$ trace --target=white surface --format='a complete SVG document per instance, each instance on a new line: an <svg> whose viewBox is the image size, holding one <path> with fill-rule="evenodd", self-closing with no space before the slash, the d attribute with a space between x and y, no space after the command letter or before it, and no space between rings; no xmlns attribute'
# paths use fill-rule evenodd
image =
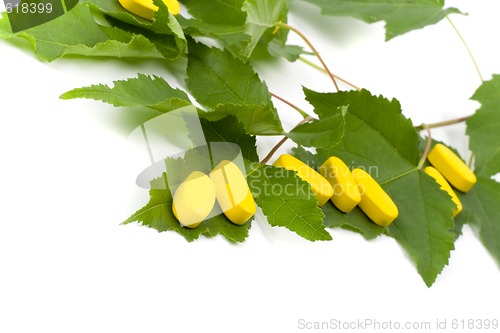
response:
<svg viewBox="0 0 500 333"><path fill-rule="evenodd" d="M432 288L428 289L396 242L386 237L370 242L355 234L338 230L332 231L333 241L310 243L284 229L270 228L260 215L254 223L247 243L235 246L220 238L188 243L176 233L161 233L137 225L119 226L121 222L148 200L147 192L134 185L138 156L131 156L120 111L100 103L82 100L62 101L57 96L72 88L135 76L137 72L161 75L176 82L164 67L153 61L141 63L102 60L66 59L47 64L39 61L30 53L0 39L0 58L3 66L0 75L0 333L34 332L300 332L297 320L315 321L371 319L382 321L435 321L447 319L450 333L452 319L500 319L496 302L500 295L499 268L467 226L458 242L447 267ZM382 24L368 25L349 19L316 18L313 26L308 25L305 15L316 15L318 10L306 3L293 6L304 15L290 20L313 40L335 73L374 92L397 98L402 102L406 115L412 117L415 123L439 121L472 113L478 104L468 100L480 83L468 56L447 21L384 43ZM449 2L470 14L466 17L452 17L472 49L487 80L494 73L500 73L500 50L496 36L500 30L498 1ZM311 111L310 107L302 100L301 85L321 91L332 91L329 78L300 63L291 64L281 61L271 66L257 66L272 91ZM433 132L436 137L453 143L463 152L467 151L463 125ZM276 102L289 129L299 119L286 105ZM278 138L260 140L262 157Z"/></svg>

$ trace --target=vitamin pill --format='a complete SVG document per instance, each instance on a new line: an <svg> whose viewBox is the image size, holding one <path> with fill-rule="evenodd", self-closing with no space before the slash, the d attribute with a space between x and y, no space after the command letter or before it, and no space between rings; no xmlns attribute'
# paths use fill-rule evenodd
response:
<svg viewBox="0 0 500 333"><path fill-rule="evenodd" d="M277 167L282 167L288 170L296 171L298 176L303 180L309 183L312 191L315 195L318 201L319 206L323 206L333 195L333 188L331 184L322 176L316 171L303 162L292 156L287 154L283 154L277 159L273 165Z"/></svg>
<svg viewBox="0 0 500 333"><path fill-rule="evenodd" d="M359 206L368 217L375 223L383 227L389 226L399 215L398 208L390 197L375 180L372 176L362 169L355 168L352 173L361 195L361 199Z"/></svg>
<svg viewBox="0 0 500 333"><path fill-rule="evenodd" d="M189 228L195 228L209 215L213 208L216 198L216 188L212 179L202 172L194 171L181 183L175 192L173 199L172 210L174 215L181 224L182 225Z"/></svg>

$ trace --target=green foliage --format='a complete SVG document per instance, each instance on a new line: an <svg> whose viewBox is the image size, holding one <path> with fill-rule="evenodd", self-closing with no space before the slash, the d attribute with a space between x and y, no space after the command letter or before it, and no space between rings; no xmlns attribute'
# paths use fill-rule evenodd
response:
<svg viewBox="0 0 500 333"><path fill-rule="evenodd" d="M333 16L349 16L371 23L382 21L386 21L386 41L413 30L420 29L426 26L437 23L451 13L461 13L455 8L448 8L444 9L444 0L385 0L381 1L365 0L304 0L316 5L321 8L322 14Z"/></svg>
<svg viewBox="0 0 500 333"><path fill-rule="evenodd" d="M168 183L166 175L151 181L150 200L146 206L134 213L134 214L122 223L127 224L134 222L138 222L145 226L155 229L160 232L169 231L175 231L183 236L186 240L191 241L198 239L201 234L207 237L213 237L220 234L224 236L229 242L241 242L245 240L251 225L250 221L244 225L240 226L233 224L223 215L217 215L203 222L197 227L193 229L182 227L176 219L172 211L172 195L168 187Z"/></svg>
<svg viewBox="0 0 500 333"><path fill-rule="evenodd" d="M384 235L394 238L404 249L427 285L431 285L445 266L464 225L469 225L500 264L500 184L491 178L500 172L500 74L481 86L472 98L481 103L481 108L467 121L467 132L474 157L478 184L468 193L458 193L465 210L453 220L452 215L454 205L449 196L435 181L420 170L426 142L403 114L399 101L374 96L367 90L321 94L304 88L305 95L318 117L285 133L278 112L272 102L268 88L253 68L252 62L264 53L264 61L272 56L294 61L305 52L302 48L288 44L288 32L285 28L275 29L279 22L287 23L289 9L287 0L183 0L182 4L189 13L188 17L171 15L162 0L153 0L159 8L151 22L126 11L116 0L82 0L68 12L42 25L14 33L5 12L0 19L0 37L26 39L41 60L51 61L67 55L160 60L161 66L167 61L176 61L177 68L185 68L186 89L174 89L165 78L140 74L136 77L114 82L112 86L97 84L72 90L60 95L62 99L88 98L135 111L149 109L156 115L189 106L194 112L197 104L203 107L198 112L203 133L197 128L188 128L193 147L181 158L165 160L168 173L151 181L150 201L123 223L137 222L160 231L175 231L188 240L221 235L231 242L242 242L248 237L251 221L239 227L220 214L210 218L194 229L183 228L172 214L172 196L167 181L178 183L194 170L210 173L217 159L209 144L230 143L222 154L243 156L249 185L257 204L271 226L284 227L309 241L332 240L328 229L341 228L359 233L368 240ZM292 150L295 156L316 169L330 156L338 156L351 168L363 168L371 174L397 204L399 217L386 229L376 225L357 207L347 214L340 212L330 201L320 208L309 184L298 177L295 172L262 164L257 153L257 135L284 135L299 145ZM444 0L304 0L320 7L323 14L334 16L351 16L369 23L385 21L387 39L436 23L452 13L460 13L456 8L444 8ZM217 47L204 45L208 37Z"/></svg>
<svg viewBox="0 0 500 333"><path fill-rule="evenodd" d="M105 25L101 25L96 22L88 2L82 1L66 14L42 25L16 33L12 33L5 13L0 22L0 37L8 38L19 37L28 40L34 49L38 57L43 60L50 61L69 55L76 55L92 57L141 58L163 58L167 55L160 52L156 45L147 36L118 28ZM170 54L171 58L178 57L179 50L176 55Z"/></svg>
<svg viewBox="0 0 500 333"><path fill-rule="evenodd" d="M397 101L373 96L366 90L332 94L318 93L305 89L306 98L315 108L315 112L322 117L329 115L342 113L341 106L349 106L345 118L345 132L341 143L332 149L318 149L319 160L324 161L330 156L337 156L353 167L364 168L378 181L395 202L399 210L399 216L388 228L388 233L400 243L415 263L420 274L427 285L432 285L437 276L448 262L450 251L454 249L454 234L450 231L454 226L452 216L453 203L448 195L439 189L437 183L417 168L419 160L419 138L410 121L402 115L400 105Z"/></svg>
<svg viewBox="0 0 500 333"><path fill-rule="evenodd" d="M248 135L242 135L242 126L236 122L236 118L230 116L217 121L202 120L202 126L207 143L216 142L231 142L237 144L246 160L253 163L248 163L248 171L247 180L257 203L268 218L269 223L273 226L282 226L311 241L332 239L322 222L324 216L308 184L296 176L295 172L256 163L258 159L255 144L255 138ZM153 181L150 193L151 200L146 206L131 216L125 223L138 221L160 231L175 230L190 241L198 238L201 233L210 237L221 234L231 241L243 241L248 234L249 222L241 227L233 225L222 214L211 218L195 229L190 229L181 227L171 212L172 195L168 189L167 177L165 176ZM182 181L193 169L209 173L210 160L204 163L202 154L193 149L188 152L183 159L167 160L167 171L174 172L172 176L178 182ZM283 191L277 196L276 191Z"/></svg>

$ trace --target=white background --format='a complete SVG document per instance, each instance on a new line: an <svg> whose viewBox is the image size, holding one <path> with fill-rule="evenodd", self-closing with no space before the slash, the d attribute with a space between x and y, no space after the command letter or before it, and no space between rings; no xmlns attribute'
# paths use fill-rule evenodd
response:
<svg viewBox="0 0 500 333"><path fill-rule="evenodd" d="M380 321L434 321L447 319L449 333L452 319L499 319L500 273L497 265L468 227L457 243L448 265L430 290L425 286L412 264L395 241L386 237L367 242L359 235L339 230L332 230L333 241L311 243L284 229L269 227L262 216L257 216L246 243L232 246L221 237L190 243L175 233L161 233L136 225L122 226L118 224L148 201L148 192L135 186L136 169L147 165L142 156L132 154L126 134L131 130L124 122L121 111L100 103L82 100L62 101L57 96L72 88L135 76L137 72L165 76L173 85L184 86L182 77L175 77L158 61L137 62L106 59L93 60L73 58L47 63L38 61L25 43L0 41L0 157L0 333L34 332L299 332L297 320L319 321L373 318ZM481 83L466 52L451 26L445 21L384 43L383 23L368 25L351 19L319 17L316 7L294 1L291 23L304 31L316 45L334 72L358 85L401 101L405 112L416 124L445 120L473 113L479 104L468 100ZM470 15L452 17L476 56L485 79L500 71L499 21L500 3L496 0L448 1ZM333 91L328 77L299 62L294 64L278 61L272 65L256 65L272 91L311 111L302 96L301 85L320 91ZM467 155L467 143L463 124L432 132L435 137L447 141ZM300 119L288 106L277 102L286 128L290 128ZM263 157L279 138L260 140L259 154Z"/></svg>

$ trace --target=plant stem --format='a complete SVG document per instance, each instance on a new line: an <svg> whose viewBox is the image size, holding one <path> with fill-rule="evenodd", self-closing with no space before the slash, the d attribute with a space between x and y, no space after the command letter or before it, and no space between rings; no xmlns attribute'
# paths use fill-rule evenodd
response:
<svg viewBox="0 0 500 333"><path fill-rule="evenodd" d="M468 45L456 26L454 24L448 16L449 15L445 15L447 20L455 31L466 49L473 63L477 73L481 81L484 82L484 80L474 56Z"/></svg>
<svg viewBox="0 0 500 333"><path fill-rule="evenodd" d="M428 155L429 154L432 142L432 137L431 133L430 128L429 126L424 124L425 125L423 125L427 132L427 140L425 149L417 167L418 169L422 169L423 165L424 165Z"/></svg>
<svg viewBox="0 0 500 333"><path fill-rule="evenodd" d="M276 152L288 139L288 137L284 137L274 146L266 156L260 163L263 164L265 164L269 162L269 161ZM308 116L305 118L297 124L294 128L295 128L303 124L312 120L314 120L314 118Z"/></svg>
<svg viewBox="0 0 500 333"><path fill-rule="evenodd" d="M299 60L308 65L324 73L328 74L324 68L312 62L301 56L300 58L299 56ZM361 88L338 76L334 74L332 75L339 81L340 81L356 90L361 90Z"/></svg>
<svg viewBox="0 0 500 333"><path fill-rule="evenodd" d="M429 129L447 126L457 124L468 120L471 116L464 116L466 117L462 117L445 121L429 124L424 124L417 126L413 127L418 131L420 131L424 129L429 128Z"/></svg>
<svg viewBox="0 0 500 333"><path fill-rule="evenodd" d="M290 102L279 96L271 92L270 91L270 95L275 98L279 100L288 105L300 113L303 118L309 117L309 115L303 110Z"/></svg>
<svg viewBox="0 0 500 333"><path fill-rule="evenodd" d="M335 77L329 69L325 62L323 60L319 53L313 45L305 35L299 30L294 27L282 22L280 22L276 25L279 27L285 28L289 30L294 32L304 40L311 50L316 56L330 77L337 91L339 91L339 88L337 83Z"/></svg>

